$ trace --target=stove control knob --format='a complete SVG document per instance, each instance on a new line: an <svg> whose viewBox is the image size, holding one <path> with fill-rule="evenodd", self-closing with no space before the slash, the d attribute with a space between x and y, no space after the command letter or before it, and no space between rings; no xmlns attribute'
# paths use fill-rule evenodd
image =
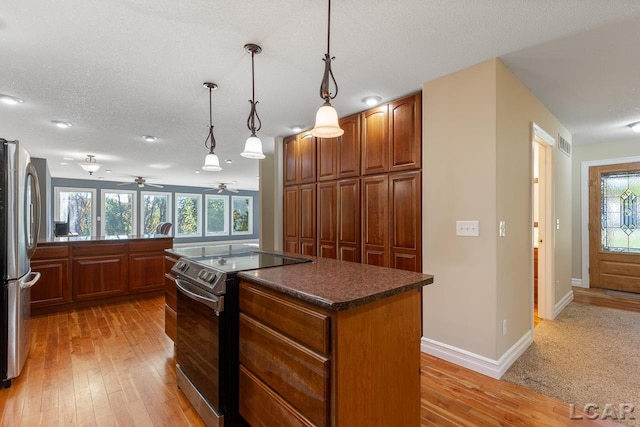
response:
<svg viewBox="0 0 640 427"><path fill-rule="evenodd" d="M187 270L188 266L186 262L182 261L178 261L176 264L176 269L181 271L183 272Z"/></svg>

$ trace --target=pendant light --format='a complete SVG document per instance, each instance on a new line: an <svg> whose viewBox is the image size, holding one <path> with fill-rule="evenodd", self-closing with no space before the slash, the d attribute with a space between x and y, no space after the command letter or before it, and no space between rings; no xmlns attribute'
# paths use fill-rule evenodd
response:
<svg viewBox="0 0 640 427"><path fill-rule="evenodd" d="M330 56L330 28L331 0L328 0L328 24L327 47L327 52L324 56L325 67L320 89L320 96L325 102L319 109L316 115L315 127L311 130L311 134L316 137L327 138L337 137L343 135L344 130L340 128L338 121L338 116L336 111L331 104L330 101L336 97L338 92L338 86L331 69L331 61L336 58ZM330 77L335 87L335 93L332 94L330 90Z"/></svg>
<svg viewBox="0 0 640 427"><path fill-rule="evenodd" d="M84 163L79 163L79 165L83 170L87 172L91 175L95 172L99 170L101 168L102 164L97 163L94 155L87 155L87 156Z"/></svg>
<svg viewBox="0 0 640 427"><path fill-rule="evenodd" d="M250 43L245 45L244 48L247 52L251 54L252 68L252 99L249 101L251 105L250 114L247 120L247 126L252 133L246 141L244 150L241 154L241 156L252 159L263 159L266 157L263 153L261 140L257 137L256 132L261 129L261 122L256 110L256 106L258 102L255 101L255 89L254 66L254 56L262 51L261 47L258 45ZM257 121L257 128L256 125L256 119Z"/></svg>
<svg viewBox="0 0 640 427"><path fill-rule="evenodd" d="M213 133L212 116L212 104L211 95L213 90L217 89L217 84L208 82L202 84L209 89L209 102L210 118L209 133L205 141L205 147L209 149L209 154L206 155L204 164L201 168L206 171L221 171L222 169L220 165L218 157L214 152L216 144L215 138Z"/></svg>

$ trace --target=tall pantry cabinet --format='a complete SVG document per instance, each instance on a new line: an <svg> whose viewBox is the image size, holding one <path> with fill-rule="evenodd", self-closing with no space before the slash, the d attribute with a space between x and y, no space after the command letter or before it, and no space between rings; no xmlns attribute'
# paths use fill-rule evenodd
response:
<svg viewBox="0 0 640 427"><path fill-rule="evenodd" d="M340 125L345 132L341 137L326 139L312 137L308 131L284 139L284 244L287 251L421 272L421 93L416 93L340 120Z"/></svg>

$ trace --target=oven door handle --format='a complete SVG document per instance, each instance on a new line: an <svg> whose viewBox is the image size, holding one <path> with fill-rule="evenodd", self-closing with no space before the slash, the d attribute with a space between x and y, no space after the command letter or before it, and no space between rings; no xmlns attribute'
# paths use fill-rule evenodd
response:
<svg viewBox="0 0 640 427"><path fill-rule="evenodd" d="M203 296L193 292L187 288L191 287L188 283L176 278L175 281L177 287L182 291L184 295L196 301L200 302L204 304L208 307L212 309L218 314L224 310L223 303L223 298L212 295L208 297Z"/></svg>

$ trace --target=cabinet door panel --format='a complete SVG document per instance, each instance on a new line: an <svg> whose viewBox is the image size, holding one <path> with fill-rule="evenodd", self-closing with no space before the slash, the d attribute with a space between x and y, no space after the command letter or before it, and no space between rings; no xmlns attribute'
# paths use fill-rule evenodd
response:
<svg viewBox="0 0 640 427"><path fill-rule="evenodd" d="M164 254L161 252L153 253L137 253L129 255L129 292L141 292L155 290L164 288Z"/></svg>
<svg viewBox="0 0 640 427"><path fill-rule="evenodd" d="M292 185L297 183L298 177L298 161L296 137L295 135L283 139L284 151L284 185Z"/></svg>
<svg viewBox="0 0 640 427"><path fill-rule="evenodd" d="M338 162L337 152L338 148L338 142L339 138L317 138L318 168L317 172L318 174L317 180L320 181L334 180L337 176Z"/></svg>
<svg viewBox="0 0 640 427"><path fill-rule="evenodd" d="M127 270L126 255L115 256L115 254L107 257L77 258L73 259L72 272L73 295L74 299L89 299L98 297L118 295L126 293L127 289Z"/></svg>
<svg viewBox="0 0 640 427"><path fill-rule="evenodd" d="M300 209L300 239L301 253L309 255L316 255L316 245L317 247L316 236L316 184L306 184L299 187Z"/></svg>
<svg viewBox="0 0 640 427"><path fill-rule="evenodd" d="M49 260L31 260L31 267L32 271L41 273L40 279L31 289L31 303L32 307L38 307L64 303L69 301L70 297L69 264L68 259L53 259Z"/></svg>
<svg viewBox="0 0 640 427"><path fill-rule="evenodd" d="M337 159L338 163L337 178L341 178L356 177L360 175L360 115L356 114L342 119L339 122L341 127L344 131L343 135L337 139Z"/></svg>
<svg viewBox="0 0 640 427"><path fill-rule="evenodd" d="M318 230L319 256L331 258L336 258L337 252L337 222L336 224L338 210L337 205L337 186L336 182L331 182L327 183L322 183L318 184L318 210L317 208Z"/></svg>
<svg viewBox="0 0 640 427"><path fill-rule="evenodd" d="M421 272L421 173L417 171L394 174L390 175L389 187L390 191L390 217L391 233L390 237L391 267Z"/></svg>
<svg viewBox="0 0 640 427"><path fill-rule="evenodd" d="M389 226L388 217L389 208L388 203L388 179L387 175L379 175L366 178L362 178L361 184L362 192L362 207L363 245L362 249L363 253L363 263L389 267L389 256L388 233Z"/></svg>
<svg viewBox="0 0 640 427"><path fill-rule="evenodd" d="M316 181L316 138L312 136L308 131L307 133L301 134L297 142L298 147L299 169L299 174L298 183L308 183Z"/></svg>
<svg viewBox="0 0 640 427"><path fill-rule="evenodd" d="M242 313L240 313L240 363L266 383L294 407L319 426L326 426L330 400L329 395L330 364L327 358L318 354L294 341L289 339L263 324Z"/></svg>
<svg viewBox="0 0 640 427"><path fill-rule="evenodd" d="M421 94L416 94L393 102L389 104L389 127L390 153L390 171L396 171L412 169L419 169L421 165Z"/></svg>
<svg viewBox="0 0 640 427"><path fill-rule="evenodd" d="M299 190L297 186L284 187L284 217L285 251L295 253L300 253L299 204Z"/></svg>
<svg viewBox="0 0 640 427"><path fill-rule="evenodd" d="M362 166L361 170L363 175L382 173L388 171L389 158L388 117L388 107L385 105L367 111L361 114L362 132Z"/></svg>
<svg viewBox="0 0 640 427"><path fill-rule="evenodd" d="M361 221L360 216L360 179L351 179L349 180L343 180L338 182L338 206L337 211L338 243L338 249L339 259L347 261L360 262Z"/></svg>

